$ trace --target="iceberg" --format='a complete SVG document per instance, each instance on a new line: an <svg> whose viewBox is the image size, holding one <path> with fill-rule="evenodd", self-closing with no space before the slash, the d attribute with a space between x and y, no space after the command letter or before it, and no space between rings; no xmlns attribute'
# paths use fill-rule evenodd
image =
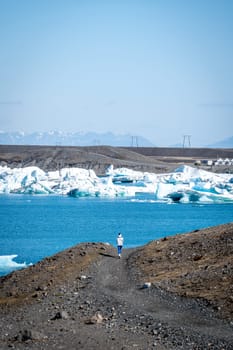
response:
<svg viewBox="0 0 233 350"><path fill-rule="evenodd" d="M6 166L0 166L0 194L21 194L66 195L77 198L84 197L107 197L111 198L124 197L132 197L136 199L142 197L157 201L188 203L199 202L233 202L233 178L232 174L217 174L196 168L184 165L169 173L159 174L136 171L126 168L115 168L111 165L106 171L105 175L98 177L93 170L89 170L80 168L64 168L59 170L46 172L37 167L30 167L10 169Z"/></svg>
<svg viewBox="0 0 233 350"><path fill-rule="evenodd" d="M4 256L0 256L0 269L1 275L6 274L7 274L12 271L18 269L24 268L28 266L25 262L23 263L18 263L13 260L19 255L2 255Z"/></svg>

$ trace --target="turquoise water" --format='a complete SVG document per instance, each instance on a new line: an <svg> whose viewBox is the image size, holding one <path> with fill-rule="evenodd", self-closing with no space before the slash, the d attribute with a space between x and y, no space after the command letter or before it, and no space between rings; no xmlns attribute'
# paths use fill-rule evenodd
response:
<svg viewBox="0 0 233 350"><path fill-rule="evenodd" d="M127 199L112 199L84 198L80 199L58 196L1 195L0 200L0 256L16 254L18 258L14 259L18 262L35 263L45 257L81 242L108 242L115 245L116 236L118 232L122 232L125 238L125 247L130 247L142 245L152 240L167 236L233 221L233 204L169 204L143 200L138 201ZM0 266L0 275L3 273Z"/></svg>

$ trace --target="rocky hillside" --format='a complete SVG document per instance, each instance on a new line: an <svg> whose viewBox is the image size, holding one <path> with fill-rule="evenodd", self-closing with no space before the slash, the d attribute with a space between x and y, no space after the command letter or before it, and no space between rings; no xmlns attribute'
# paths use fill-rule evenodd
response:
<svg viewBox="0 0 233 350"><path fill-rule="evenodd" d="M200 298L213 305L218 312L223 317L227 317L233 320L233 224L227 224L216 227L213 227L191 233L169 237L154 241L143 247L130 257L130 265L132 269L136 267L139 274L139 278L146 279L152 283L162 288L185 297Z"/></svg>
<svg viewBox="0 0 233 350"><path fill-rule="evenodd" d="M85 147L39 146L24 146L0 145L0 165L7 165L12 168L15 167L22 167L35 165L46 171L50 170L54 170L66 167L79 167L87 169L93 169L97 175L104 174L109 165L112 164L116 167L126 167L135 170L159 173L172 171L180 164L186 164L193 165L196 159L215 159L218 157L233 159L233 149L192 149L174 148L124 147L99 146ZM224 171L227 169L219 169Z"/></svg>

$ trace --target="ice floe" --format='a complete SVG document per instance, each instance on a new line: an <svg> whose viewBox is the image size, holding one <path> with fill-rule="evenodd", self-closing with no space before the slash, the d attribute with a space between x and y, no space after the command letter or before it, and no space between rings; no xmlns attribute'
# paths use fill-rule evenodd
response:
<svg viewBox="0 0 233 350"><path fill-rule="evenodd" d="M9 272L17 269L21 269L27 267L25 266L29 266L25 263L17 263L17 262L13 260L19 255L2 255L4 256L0 256L0 275L4 275L5 273L9 273Z"/></svg>
<svg viewBox="0 0 233 350"><path fill-rule="evenodd" d="M137 197L141 195L147 196L152 200L172 202L224 202L228 201L233 202L233 175L229 174L217 174L185 165L178 168L172 173L159 174L135 171L127 168L119 168L115 169L111 165L107 170L105 176L98 177L93 170L88 170L80 168L65 168L55 171L50 171L46 172L37 167L16 168L12 169L5 166L0 168L0 194L43 194L68 195L74 197Z"/></svg>

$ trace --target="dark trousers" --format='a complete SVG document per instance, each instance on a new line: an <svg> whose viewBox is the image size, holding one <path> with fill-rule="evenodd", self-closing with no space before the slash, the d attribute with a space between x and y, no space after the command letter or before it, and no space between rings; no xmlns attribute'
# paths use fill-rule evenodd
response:
<svg viewBox="0 0 233 350"><path fill-rule="evenodd" d="M122 246L118 245L117 249L118 247L118 254L121 254L122 250Z"/></svg>

